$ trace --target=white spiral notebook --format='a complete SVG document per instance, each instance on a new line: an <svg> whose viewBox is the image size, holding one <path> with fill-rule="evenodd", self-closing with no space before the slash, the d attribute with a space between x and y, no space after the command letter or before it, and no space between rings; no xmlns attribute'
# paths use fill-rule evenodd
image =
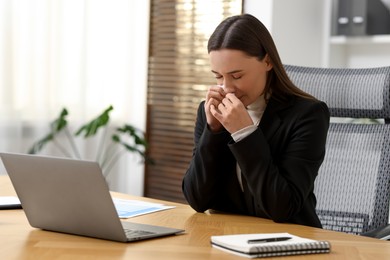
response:
<svg viewBox="0 0 390 260"><path fill-rule="evenodd" d="M263 233L261 234L245 234L231 235L211 236L211 242L212 246L221 250L238 255L250 258L254 258L280 256L325 253L329 253L331 248L329 241L321 241L304 238L287 233Z"/></svg>

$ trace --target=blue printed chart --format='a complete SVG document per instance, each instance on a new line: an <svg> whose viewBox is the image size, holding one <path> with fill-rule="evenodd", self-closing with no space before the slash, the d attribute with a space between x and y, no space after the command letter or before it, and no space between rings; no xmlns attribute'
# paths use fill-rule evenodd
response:
<svg viewBox="0 0 390 260"><path fill-rule="evenodd" d="M174 206L169 206L162 204L146 202L135 200L129 200L123 199L113 198L114 204L120 218L129 218L137 216L151 213L163 210L174 208Z"/></svg>

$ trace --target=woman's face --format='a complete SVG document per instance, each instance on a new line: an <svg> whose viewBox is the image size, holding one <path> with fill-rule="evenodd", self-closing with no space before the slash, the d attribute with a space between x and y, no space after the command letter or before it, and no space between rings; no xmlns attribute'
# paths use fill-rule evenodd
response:
<svg viewBox="0 0 390 260"><path fill-rule="evenodd" d="M234 93L236 97L240 99L244 106L247 106L254 102L264 91L267 78L267 72L272 69L272 65L267 54L261 62L255 57L248 56L245 52L237 50L227 49L223 49L215 51L211 51L209 55L210 58L211 70L217 80L217 84L223 86L226 93Z"/></svg>

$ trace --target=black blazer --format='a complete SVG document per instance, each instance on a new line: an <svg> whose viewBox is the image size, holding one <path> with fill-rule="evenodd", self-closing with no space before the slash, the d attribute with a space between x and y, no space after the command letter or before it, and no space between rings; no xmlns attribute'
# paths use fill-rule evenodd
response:
<svg viewBox="0 0 390 260"><path fill-rule="evenodd" d="M325 146L329 122L329 113L327 105L320 101L291 96L286 103L270 98L260 124L256 131L237 143L233 141L230 134L225 130L218 133L213 133L208 129L204 107L204 101L199 105L194 135L195 145L193 151L193 158L183 179L182 187L185 197L192 208L199 212L211 209L272 219L276 222L288 222L317 227L322 227L315 210L316 200L313 192L314 182L325 154ZM243 192L241 188L236 173L236 165L237 161L242 171Z"/></svg>

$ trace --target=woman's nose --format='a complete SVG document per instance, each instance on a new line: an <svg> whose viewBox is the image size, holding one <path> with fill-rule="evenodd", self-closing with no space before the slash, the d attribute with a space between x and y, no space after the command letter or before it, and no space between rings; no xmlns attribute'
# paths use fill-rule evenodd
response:
<svg viewBox="0 0 390 260"><path fill-rule="evenodd" d="M234 85L225 81L223 85L224 91L227 93L233 93L235 91L234 86Z"/></svg>

